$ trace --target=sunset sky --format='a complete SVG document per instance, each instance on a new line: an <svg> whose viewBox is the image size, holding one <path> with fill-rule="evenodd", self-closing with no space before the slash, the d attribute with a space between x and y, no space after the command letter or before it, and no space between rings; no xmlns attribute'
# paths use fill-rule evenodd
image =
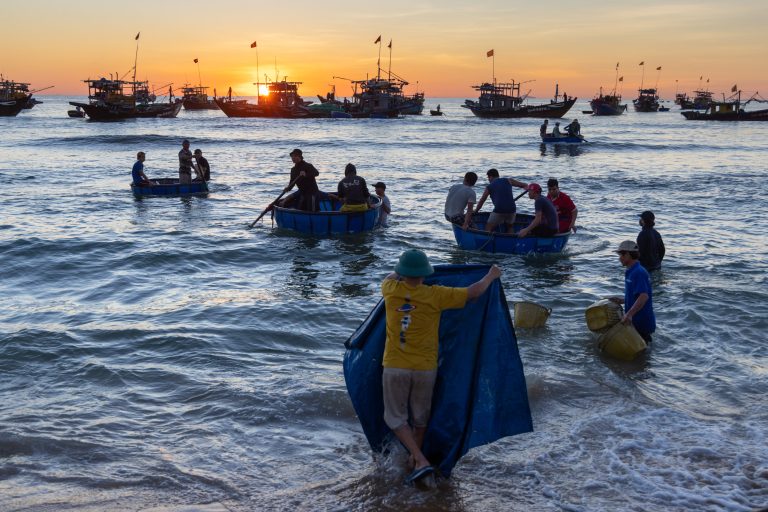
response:
<svg viewBox="0 0 768 512"><path fill-rule="evenodd" d="M172 82L176 88L188 81L198 83L198 70L192 59L199 58L203 84L216 87L221 95L232 85L235 94L255 95L257 51L261 76L275 77L275 59L280 77L302 82L301 95L325 94L335 82L338 96L350 95L348 83L333 76L361 79L375 74L378 48L373 41L381 34L384 44L381 55L382 66L386 71L390 57L386 45L393 40L392 69L411 83L406 92L423 91L430 97L475 97L470 86L492 78L492 61L485 53L494 48L497 80L536 80L522 86L538 97L552 97L556 80L564 92L584 98L593 96L600 88L613 89L616 62L621 62L619 74L624 76L623 95L632 96L639 85L644 60L646 87L655 85L658 66L663 66L658 84L662 98L673 98L678 80L680 91L691 91L699 85L699 76L710 79L709 89L719 94L737 83L747 96L757 91L768 97L768 35L768 0L708 1L645 0L641 2L594 0L533 2L483 0L471 2L453 0L368 2L352 1L323 2L299 0L288 2L168 0L112 3L44 0L32 3L4 2L0 70L6 78L32 83L33 88L56 85L45 94L86 94L83 79L127 73L133 65L136 33L140 31L138 76L157 86ZM258 50L249 48L257 40Z"/></svg>

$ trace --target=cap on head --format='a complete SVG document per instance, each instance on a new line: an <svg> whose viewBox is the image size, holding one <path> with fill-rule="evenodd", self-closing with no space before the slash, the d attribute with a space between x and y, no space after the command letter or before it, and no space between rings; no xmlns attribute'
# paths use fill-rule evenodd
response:
<svg viewBox="0 0 768 512"><path fill-rule="evenodd" d="M559 184L558 180L554 178L550 178L547 182L547 187L549 188L558 187L559 189Z"/></svg>
<svg viewBox="0 0 768 512"><path fill-rule="evenodd" d="M425 277L430 275L435 271L429 262L427 255L423 251L416 249L410 249L403 252L400 256L394 270L398 274L405 277Z"/></svg>
<svg viewBox="0 0 768 512"><path fill-rule="evenodd" d="M628 240L624 240L626 241L621 242L616 252L618 253L623 252L639 252L638 246L635 241Z"/></svg>
<svg viewBox="0 0 768 512"><path fill-rule="evenodd" d="M356 168L354 164L350 163L348 163L345 167L345 176L348 176L356 174Z"/></svg>
<svg viewBox="0 0 768 512"><path fill-rule="evenodd" d="M527 190L530 192L541 193L542 189L540 185L537 183L532 183L528 185Z"/></svg>
<svg viewBox="0 0 768 512"><path fill-rule="evenodd" d="M190 144L189 140L185 139L184 139L182 143L184 145L188 145Z"/></svg>
<svg viewBox="0 0 768 512"><path fill-rule="evenodd" d="M382 182L378 181L374 186L375 189L380 188L386 190L386 184Z"/></svg>
<svg viewBox="0 0 768 512"><path fill-rule="evenodd" d="M295 149L293 149L289 154L289 156L303 156L302 150L301 150L297 148Z"/></svg>
<svg viewBox="0 0 768 512"><path fill-rule="evenodd" d="M655 216L653 212L649 210L647 210L639 214L639 215L643 221L652 223L655 222Z"/></svg>

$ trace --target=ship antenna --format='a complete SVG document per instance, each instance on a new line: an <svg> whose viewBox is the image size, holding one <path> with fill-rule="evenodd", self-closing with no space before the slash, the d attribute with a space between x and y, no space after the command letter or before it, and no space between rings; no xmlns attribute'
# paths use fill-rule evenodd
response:
<svg viewBox="0 0 768 512"><path fill-rule="evenodd" d="M138 40L139 42L140 33L139 31L135 37L136 44L134 68L132 90L133 88L133 102L135 108L136 102L136 87L137 65L137 60L139 45Z"/></svg>

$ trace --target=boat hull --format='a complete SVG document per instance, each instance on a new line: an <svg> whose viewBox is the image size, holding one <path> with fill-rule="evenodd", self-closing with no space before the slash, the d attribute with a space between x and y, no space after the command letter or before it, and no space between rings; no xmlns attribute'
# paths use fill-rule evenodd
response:
<svg viewBox="0 0 768 512"><path fill-rule="evenodd" d="M595 100L591 100L590 104L592 108L592 114L595 116L617 116L621 115L627 111L627 104L616 104L616 105L604 102L602 102Z"/></svg>
<svg viewBox="0 0 768 512"><path fill-rule="evenodd" d="M466 250L477 250L485 252L523 255L533 253L560 253L566 248L570 233L563 233L548 237L529 237L519 238L516 234L521 228L527 226L533 219L533 215L523 214L517 215L514 227L515 233L509 234L500 231L500 226L493 234L483 230L488 217L489 213L479 213L473 219L477 228L471 228L464 231L459 224L452 224L454 235L459 248Z"/></svg>
<svg viewBox="0 0 768 512"><path fill-rule="evenodd" d="M299 106L285 107L278 105L259 105L243 101L229 101L222 99L216 99L216 103L221 110L229 117L244 118L280 118L287 119L304 118L327 117L331 115L326 112L315 112L305 107Z"/></svg>
<svg viewBox="0 0 768 512"><path fill-rule="evenodd" d="M189 184L180 184L178 178L162 178L149 180L154 184L151 186L138 186L132 183L131 186L132 193L137 197L171 197L201 195L207 195L209 191L208 186L206 182L196 181Z"/></svg>
<svg viewBox="0 0 768 512"><path fill-rule="evenodd" d="M688 120L730 121L768 121L768 109L753 111L745 111L722 113L714 113L694 111L684 111L680 113Z"/></svg>
<svg viewBox="0 0 768 512"><path fill-rule="evenodd" d="M100 105L84 103L70 102L71 105L82 108L88 118L94 121L112 121L137 118L175 118L181 110L182 104L181 100L173 103L152 104L132 106L116 105Z"/></svg>
<svg viewBox="0 0 768 512"><path fill-rule="evenodd" d="M182 102L184 110L220 110L219 106L218 106L214 100L200 101L199 100L183 99Z"/></svg>
<svg viewBox="0 0 768 512"><path fill-rule="evenodd" d="M584 142L584 138L580 136L563 136L559 137L549 136L542 137L542 142L546 144L548 143L557 144L579 144Z"/></svg>
<svg viewBox="0 0 768 512"><path fill-rule="evenodd" d="M9 100L0 100L0 116L5 117L13 117L18 115L24 108L28 101L28 98L24 97L24 98L13 99Z"/></svg>
<svg viewBox="0 0 768 512"><path fill-rule="evenodd" d="M577 99L575 97L563 102L556 102L538 105L523 105L507 108L492 108L482 107L476 101L467 100L462 107L470 109L475 116L486 119L507 118L562 118L573 106Z"/></svg>
<svg viewBox="0 0 768 512"><path fill-rule="evenodd" d="M275 207L274 212L274 218L279 228L295 231L303 234L319 236L330 236L371 231L376 227L379 217L381 204L379 198L371 198L376 201L373 207L364 212L339 212L340 203L326 199L320 201L320 211L314 212L308 212L289 208Z"/></svg>

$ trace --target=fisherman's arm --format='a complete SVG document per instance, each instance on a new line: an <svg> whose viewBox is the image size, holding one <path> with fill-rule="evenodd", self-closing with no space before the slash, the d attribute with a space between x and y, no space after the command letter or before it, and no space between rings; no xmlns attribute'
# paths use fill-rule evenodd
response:
<svg viewBox="0 0 768 512"><path fill-rule="evenodd" d="M575 233L576 231L576 222L578 211L575 205L572 211L571 223L569 229Z"/></svg>
<svg viewBox="0 0 768 512"><path fill-rule="evenodd" d="M501 269L495 264L491 266L488 272L483 278L467 287L467 300L472 300L482 295L488 288L495 279L499 278L501 274Z"/></svg>
<svg viewBox="0 0 768 512"><path fill-rule="evenodd" d="M621 322L627 325L631 325L633 316L640 310L644 307L650 296L646 293L640 293L635 302L622 318Z"/></svg>
<svg viewBox="0 0 768 512"><path fill-rule="evenodd" d="M478 213L482 207L489 194L489 192L488 188L486 188L481 197L479 201L475 210L475 213Z"/></svg>
<svg viewBox="0 0 768 512"><path fill-rule="evenodd" d="M462 229L466 230L469 227L473 213L473 204L472 202L468 202L466 207L466 211L465 218L462 228Z"/></svg>
<svg viewBox="0 0 768 512"><path fill-rule="evenodd" d="M536 213L536 214L533 220L527 227L520 230L518 234L519 237L525 237L533 229L541 223L542 217L542 212L540 211Z"/></svg>
<svg viewBox="0 0 768 512"><path fill-rule="evenodd" d="M526 189L528 188L528 184L522 182L513 178L508 178L509 183L516 187Z"/></svg>

